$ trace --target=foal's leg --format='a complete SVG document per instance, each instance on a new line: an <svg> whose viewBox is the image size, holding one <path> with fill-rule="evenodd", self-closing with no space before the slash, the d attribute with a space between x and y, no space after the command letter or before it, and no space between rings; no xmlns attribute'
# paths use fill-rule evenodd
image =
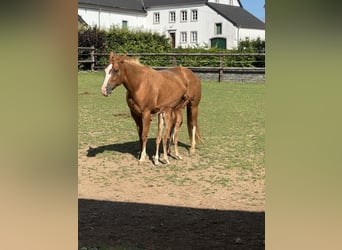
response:
<svg viewBox="0 0 342 250"><path fill-rule="evenodd" d="M163 115L163 113L159 113L158 116L158 132L156 140L156 152L154 157L154 161L155 165L158 165L159 163L159 147L162 137L162 132L164 124Z"/></svg>
<svg viewBox="0 0 342 250"><path fill-rule="evenodd" d="M176 120L174 127L173 137L175 148L175 154L177 159L182 159L182 158L179 153L178 149L178 145L179 131L183 121L182 118L182 110L177 110L176 112L175 110Z"/></svg>
<svg viewBox="0 0 342 250"><path fill-rule="evenodd" d="M151 115L150 111L146 111L142 113L142 133L141 137L142 145L141 155L139 161L140 162L146 161L145 160L147 155L146 152L146 146L147 142L148 134L149 129L151 120Z"/></svg>
<svg viewBox="0 0 342 250"><path fill-rule="evenodd" d="M168 165L170 163L168 159L168 152L167 143L170 135L170 131L172 127L172 116L171 112L173 112L169 110L166 112L164 112L164 116L165 130L163 136L163 151L164 159Z"/></svg>

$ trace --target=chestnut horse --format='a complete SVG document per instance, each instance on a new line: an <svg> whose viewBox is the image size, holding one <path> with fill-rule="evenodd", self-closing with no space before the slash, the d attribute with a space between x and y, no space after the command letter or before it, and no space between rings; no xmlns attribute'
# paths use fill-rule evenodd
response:
<svg viewBox="0 0 342 250"><path fill-rule="evenodd" d="M140 141L141 151L139 162L144 161L146 157L146 145L151 119L151 115L159 112L167 108L173 108L182 103L185 96L190 96L191 100L187 105L187 119L188 131L191 143L190 153L195 152L196 139L200 138L197 120L198 112L198 107L201 97L201 84L200 80L191 70L181 67L177 67L166 70L157 71L151 68L141 64L137 61L127 56L116 55L111 51L109 58L109 62L105 69L105 78L101 90L102 94L107 97L118 86L123 84L127 91L126 98L127 103L130 109L131 115L136 123Z"/></svg>
<svg viewBox="0 0 342 250"><path fill-rule="evenodd" d="M183 122L182 111L185 106L189 103L191 97L185 97L183 102L178 105L174 108L164 108L166 109L158 114L158 132L156 140L156 152L154 158L154 162L157 166L159 163L159 146L162 139L163 145L163 153L164 159L168 165L169 163L168 156L171 152L171 145L173 141L175 148L175 155L177 159L182 159L179 153L178 148L178 137L180 128ZM165 124L165 131L162 137L162 131Z"/></svg>

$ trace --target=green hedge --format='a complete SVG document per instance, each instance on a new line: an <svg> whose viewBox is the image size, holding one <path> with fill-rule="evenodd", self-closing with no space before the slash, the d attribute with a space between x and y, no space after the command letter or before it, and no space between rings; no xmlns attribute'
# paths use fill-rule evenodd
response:
<svg viewBox="0 0 342 250"><path fill-rule="evenodd" d="M97 52L104 52L113 51L116 53L165 53L169 52L182 53L224 53L228 55L232 53L259 53L265 51L265 42L259 39L248 41L250 40L241 41L238 48L234 50L225 50L217 48L202 47L182 48L171 48L169 39L164 35L138 30L135 31L113 27L109 31L100 30L96 28L83 28L78 31L78 47L86 47L95 46ZM216 67L220 66L220 60L218 56L206 57L208 56L177 56L177 65L188 67ZM264 67L265 63L263 56L227 56L224 60L224 67ZM142 63L151 66L172 66L172 57L168 56L143 56L139 58ZM102 66L106 64L108 60L107 56L97 56L97 66Z"/></svg>

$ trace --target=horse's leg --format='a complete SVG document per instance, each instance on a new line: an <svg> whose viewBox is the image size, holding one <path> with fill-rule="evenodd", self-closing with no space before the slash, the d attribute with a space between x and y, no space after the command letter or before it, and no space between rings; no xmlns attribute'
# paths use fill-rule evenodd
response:
<svg viewBox="0 0 342 250"><path fill-rule="evenodd" d="M168 165L170 163L168 159L168 155L167 142L169 138L170 134L170 132L172 125L172 118L171 113L169 110L168 112L164 112L165 132L164 130L163 139L163 151L164 159Z"/></svg>
<svg viewBox="0 0 342 250"><path fill-rule="evenodd" d="M182 158L179 153L178 149L178 145L179 131L182 124L182 115L181 110L179 114L178 112L176 115L176 123L174 127L174 131L173 135L175 148L175 154L177 159L182 159Z"/></svg>
<svg viewBox="0 0 342 250"><path fill-rule="evenodd" d="M162 137L162 133L164 122L163 118L163 114L161 113L159 114L158 115L158 132L156 140L156 152L154 157L154 161L155 165L158 165L159 163L159 147Z"/></svg>
<svg viewBox="0 0 342 250"><path fill-rule="evenodd" d="M132 118L133 118L136 124L137 132L139 137L140 147L140 152L141 154L142 146L142 140L141 136L142 134L142 130L143 126L141 117L138 115L132 110L130 110Z"/></svg>
<svg viewBox="0 0 342 250"><path fill-rule="evenodd" d="M172 144L174 141L174 127L173 125L170 131L170 137L167 142L167 149L168 155L171 155L172 151Z"/></svg>
<svg viewBox="0 0 342 250"><path fill-rule="evenodd" d="M196 131L198 128L197 124L198 106L196 105L188 105L187 108L187 119L188 131L191 143L191 146L189 151L190 153L191 154L195 152L196 140L196 135L200 134Z"/></svg>
<svg viewBox="0 0 342 250"><path fill-rule="evenodd" d="M146 161L145 160L147 155L146 152L146 147L148 135L148 133L151 121L151 115L150 111L146 111L142 113L142 135L141 133L142 147L141 155L139 161L140 162Z"/></svg>

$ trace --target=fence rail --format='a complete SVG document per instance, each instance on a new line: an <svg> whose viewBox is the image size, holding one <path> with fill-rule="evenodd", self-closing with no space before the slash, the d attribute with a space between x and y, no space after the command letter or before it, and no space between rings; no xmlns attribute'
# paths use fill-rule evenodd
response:
<svg viewBox="0 0 342 250"><path fill-rule="evenodd" d="M159 69L164 69L176 66L178 65L182 57L195 57L207 58L203 62L207 64L209 60L218 66L191 66L193 65L186 66L195 72L205 73L205 72L218 74L218 81L222 81L224 73L230 73L265 74L265 67L229 67L225 66L225 58L232 58L230 59L239 58L234 61L237 65L240 62L246 62L248 58L254 57L262 58L262 62L264 63L265 58L265 53L126 53L124 54L118 53L118 55L126 55L134 57L147 58L155 57L164 58L166 57L168 66L152 66L152 68ZM97 52L94 46L90 47L78 47L78 67L79 69L85 66L92 71L99 69L103 69L104 67L103 62L101 65L101 59L107 59L109 52ZM202 62L197 60L197 64Z"/></svg>

